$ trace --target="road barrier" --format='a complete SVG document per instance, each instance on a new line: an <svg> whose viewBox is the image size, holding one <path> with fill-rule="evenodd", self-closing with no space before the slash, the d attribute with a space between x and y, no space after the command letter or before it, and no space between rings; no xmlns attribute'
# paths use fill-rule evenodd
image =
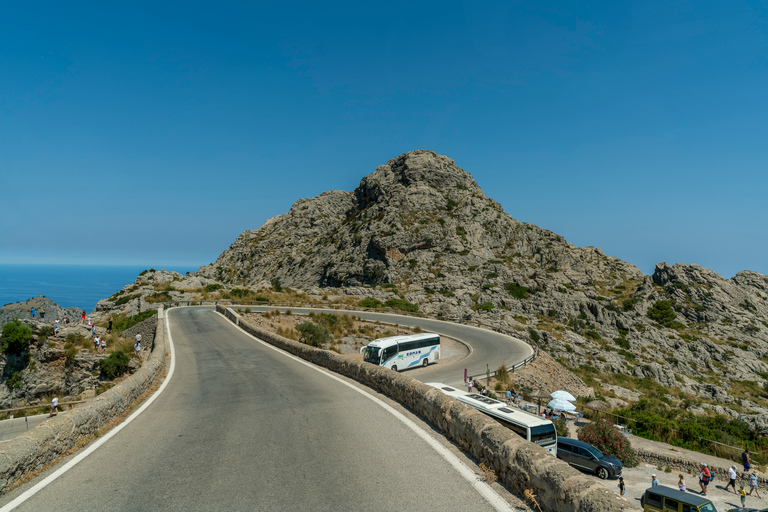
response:
<svg viewBox="0 0 768 512"><path fill-rule="evenodd" d="M7 492L17 481L30 472L41 468L76 446L82 440L90 438L103 427L122 414L142 395L151 387L163 369L166 349L163 316L163 308L158 310L158 319L155 340L155 349L150 356L134 374L100 395L69 411L63 416L57 416L48 420L31 430L0 446L0 493Z"/></svg>
<svg viewBox="0 0 768 512"><path fill-rule="evenodd" d="M355 380L384 394L403 405L424 419L478 461L485 462L511 491L521 497L527 489L533 491L542 510L564 512L591 511L612 512L636 510L630 503L607 489L593 478L582 474L537 445L526 441L487 416L431 387L401 373L287 339L246 321L232 309L220 304L215 309L245 331L264 341L315 364Z"/></svg>

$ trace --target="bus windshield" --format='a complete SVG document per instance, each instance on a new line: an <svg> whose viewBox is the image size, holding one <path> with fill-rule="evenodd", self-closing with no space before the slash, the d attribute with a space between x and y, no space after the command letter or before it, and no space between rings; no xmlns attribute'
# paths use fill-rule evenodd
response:
<svg viewBox="0 0 768 512"><path fill-rule="evenodd" d="M531 442L541 445L547 445L556 442L556 431L553 424L547 424L549 425L536 426L530 428Z"/></svg>
<svg viewBox="0 0 768 512"><path fill-rule="evenodd" d="M364 357L364 361L378 365L380 364L380 349L373 347L365 347L363 353Z"/></svg>

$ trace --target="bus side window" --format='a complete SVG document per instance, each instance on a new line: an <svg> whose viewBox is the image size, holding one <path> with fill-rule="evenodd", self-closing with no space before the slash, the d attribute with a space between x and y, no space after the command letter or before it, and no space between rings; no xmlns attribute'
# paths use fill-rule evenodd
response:
<svg viewBox="0 0 768 512"><path fill-rule="evenodd" d="M385 349L384 348L382 362L385 362L396 354L398 349L397 346L392 346Z"/></svg>
<svg viewBox="0 0 768 512"><path fill-rule="evenodd" d="M698 512L698 508L687 504L683 504L682 507L682 512Z"/></svg>

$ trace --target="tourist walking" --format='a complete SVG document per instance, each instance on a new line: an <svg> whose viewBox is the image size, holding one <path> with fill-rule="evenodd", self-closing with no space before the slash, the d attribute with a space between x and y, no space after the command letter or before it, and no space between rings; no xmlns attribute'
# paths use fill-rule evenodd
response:
<svg viewBox="0 0 768 512"><path fill-rule="evenodd" d="M686 488L683 474L679 474L679 478L678 485L680 491L682 492L686 492Z"/></svg>
<svg viewBox="0 0 768 512"><path fill-rule="evenodd" d="M135 352L137 356L140 356L141 350L141 345L140 341L137 341L135 345Z"/></svg>
<svg viewBox="0 0 768 512"><path fill-rule="evenodd" d="M707 488L712 477L712 475L706 463L701 463L701 471L699 477L699 481L701 489L701 493L706 496L707 494Z"/></svg>
<svg viewBox="0 0 768 512"><path fill-rule="evenodd" d="M52 401L51 409L49 417L52 417L57 415L58 411L58 398L54 397Z"/></svg>
<svg viewBox="0 0 768 512"><path fill-rule="evenodd" d="M744 470L745 471L749 471L751 467L751 461L749 451L749 449L745 449L745 450L742 454L742 463Z"/></svg>
<svg viewBox="0 0 768 512"><path fill-rule="evenodd" d="M625 485L623 477L619 477L619 484L618 484L620 491L620 495L623 496L625 495Z"/></svg>
<svg viewBox="0 0 768 512"><path fill-rule="evenodd" d="M113 322L113 318L112 316L109 318L108 325L107 333L111 333L112 331Z"/></svg>
<svg viewBox="0 0 768 512"><path fill-rule="evenodd" d="M656 474L652 474L651 477L652 477L651 486L653 487L658 486L660 485L658 480Z"/></svg>
<svg viewBox="0 0 768 512"><path fill-rule="evenodd" d="M736 486L736 481L737 475L736 470L736 466L732 465L728 470L729 481L724 490L727 492L729 487L732 487L734 493L737 493Z"/></svg>
<svg viewBox="0 0 768 512"><path fill-rule="evenodd" d="M59 321L57 318L54 322L54 331L55 335L58 335L59 331Z"/></svg>
<svg viewBox="0 0 768 512"><path fill-rule="evenodd" d="M737 494L741 495L740 496L741 506L743 510L745 508L746 496L746 492L743 484L740 485L740 490Z"/></svg>
<svg viewBox="0 0 768 512"><path fill-rule="evenodd" d="M94 339L94 347L95 351L98 351L100 344L100 339L97 335Z"/></svg>
<svg viewBox="0 0 768 512"><path fill-rule="evenodd" d="M44 308L40 310L40 319L44 324L44 319L46 310Z"/></svg>
<svg viewBox="0 0 768 512"><path fill-rule="evenodd" d="M750 476L750 488L749 495L752 496L752 492L755 491L758 498L762 498L761 497L759 493L757 476L756 471L753 471L751 475Z"/></svg>
<svg viewBox="0 0 768 512"><path fill-rule="evenodd" d="M471 376L470 376L467 382L468 390L468 392L472 393L473 381Z"/></svg>
<svg viewBox="0 0 768 512"><path fill-rule="evenodd" d="M84 323L85 323L86 314L84 310L81 315L81 324Z"/></svg>
<svg viewBox="0 0 768 512"><path fill-rule="evenodd" d="M102 353L105 353L106 351L107 346L106 345L106 337L105 337L101 339L101 345Z"/></svg>
<svg viewBox="0 0 768 512"><path fill-rule="evenodd" d="M33 319L34 321L35 315L35 309L33 306L30 310L32 320Z"/></svg>

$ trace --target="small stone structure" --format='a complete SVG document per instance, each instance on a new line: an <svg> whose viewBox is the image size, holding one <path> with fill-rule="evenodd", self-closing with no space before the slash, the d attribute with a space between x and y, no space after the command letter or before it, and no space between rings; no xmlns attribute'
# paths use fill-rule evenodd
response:
<svg viewBox="0 0 768 512"><path fill-rule="evenodd" d="M633 505L588 476L582 474L564 462L550 455L542 448L521 438L485 415L429 386L403 374L299 343L282 337L247 322L233 310L218 304L216 310L247 332L294 355L348 377L379 391L402 404L423 418L479 461L486 461L505 485L518 495L522 495L526 489L533 489L543 510L562 512L591 511L610 512L637 510Z"/></svg>

